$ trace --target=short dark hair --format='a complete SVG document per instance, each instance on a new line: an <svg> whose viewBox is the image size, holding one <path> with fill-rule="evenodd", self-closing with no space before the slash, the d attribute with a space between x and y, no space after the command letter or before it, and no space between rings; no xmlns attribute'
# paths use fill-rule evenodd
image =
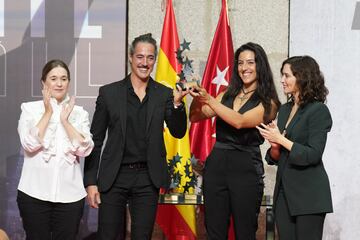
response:
<svg viewBox="0 0 360 240"><path fill-rule="evenodd" d="M68 67L66 63L61 60L57 59L53 59L53 60L48 61L43 68L42 71L41 81L45 82L47 75L53 68L60 67L64 68L66 70L68 77L69 82L70 80L70 72Z"/></svg>
<svg viewBox="0 0 360 240"><path fill-rule="evenodd" d="M309 56L305 55L306 56L294 56L287 59L283 62L280 70L281 74L285 64L289 64L292 72L296 79L296 84L299 90L299 106L305 106L307 103L317 101L324 103L328 94L328 90L325 85L324 77L322 73L318 64L315 59ZM292 96L287 100L293 100Z"/></svg>
<svg viewBox="0 0 360 240"><path fill-rule="evenodd" d="M131 57L134 54L136 46L139 42L148 43L152 44L154 46L155 52L155 59L157 55L157 43L155 39L153 38L151 33L145 33L147 34L143 34L135 38L134 39L131 44L130 47L129 52Z"/></svg>

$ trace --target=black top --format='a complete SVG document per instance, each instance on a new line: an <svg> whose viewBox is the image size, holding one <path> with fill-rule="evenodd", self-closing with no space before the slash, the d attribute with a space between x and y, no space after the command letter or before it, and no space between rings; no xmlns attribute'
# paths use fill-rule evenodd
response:
<svg viewBox="0 0 360 240"><path fill-rule="evenodd" d="M244 128L238 129L228 124L220 118L217 118L216 127L216 141L222 143L233 145L253 146L257 146L261 145L264 141L264 139L256 128ZM255 92L241 108L238 112L242 114L254 108L260 104L260 100L256 92ZM234 98L232 98L225 101L223 99L221 103L233 110L233 106Z"/></svg>
<svg viewBox="0 0 360 240"><path fill-rule="evenodd" d="M264 171L261 153L259 146L264 142L264 139L256 128L245 128L237 129L224 121L218 117L216 121L216 139L215 148L227 149L231 149L243 151L251 153L253 163L256 170L259 176L264 176ZM256 91L248 100L239 110L238 112L242 114L254 108L259 105L261 101ZM232 98L225 101L223 99L221 103L233 110L233 106L234 98Z"/></svg>
<svg viewBox="0 0 360 240"><path fill-rule="evenodd" d="M146 134L147 111L147 107L149 92L151 88L148 85L146 89L146 94L142 101L142 103L134 91L131 81L127 81L127 115L126 136L124 156L122 164L129 164L142 162L143 163L147 161L146 156L147 149ZM153 83L150 81L149 85Z"/></svg>

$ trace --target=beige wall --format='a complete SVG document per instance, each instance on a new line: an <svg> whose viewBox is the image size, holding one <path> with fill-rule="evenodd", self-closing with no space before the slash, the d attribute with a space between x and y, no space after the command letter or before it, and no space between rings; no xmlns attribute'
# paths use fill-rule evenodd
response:
<svg viewBox="0 0 360 240"><path fill-rule="evenodd" d="M229 17L233 39L234 49L237 49L240 45L249 41L256 42L263 46L268 55L274 74L276 85L282 101L284 100L279 84L279 69L282 61L287 57L288 51L288 18L289 0L228 0ZM184 38L191 42L189 56L193 61L195 73L201 77L205 67L208 53L217 24L221 7L221 0L173 0L173 4L176 18L180 43ZM129 43L137 36L144 33L151 32L157 41L160 42L165 11L162 11L162 0L129 0ZM265 164L266 172L266 187L265 191L268 195L272 193L275 171L275 167L270 167ZM268 148L265 145L263 149Z"/></svg>

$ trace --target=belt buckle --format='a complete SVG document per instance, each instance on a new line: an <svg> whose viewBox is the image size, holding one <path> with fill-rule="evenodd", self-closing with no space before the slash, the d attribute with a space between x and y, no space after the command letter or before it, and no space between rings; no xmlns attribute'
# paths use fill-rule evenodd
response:
<svg viewBox="0 0 360 240"><path fill-rule="evenodd" d="M138 162L140 163L135 163L127 164L127 167L130 169L141 169L146 168L146 164L142 163Z"/></svg>

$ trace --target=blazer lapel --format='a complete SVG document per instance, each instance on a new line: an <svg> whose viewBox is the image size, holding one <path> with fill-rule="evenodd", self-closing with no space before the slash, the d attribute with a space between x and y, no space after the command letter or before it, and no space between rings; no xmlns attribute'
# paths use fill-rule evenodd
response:
<svg viewBox="0 0 360 240"><path fill-rule="evenodd" d="M149 80L149 91L150 89L148 96L147 114L146 118L147 118L146 128L146 132L148 132L150 127L152 116L154 112L157 101L157 97L156 97L158 93L157 92L158 89L156 85L153 81L154 81L151 77Z"/></svg>
<svg viewBox="0 0 360 240"><path fill-rule="evenodd" d="M283 110L283 114L279 115L278 122L278 126L281 133L284 131L286 123L291 111L291 106L290 104L286 104L284 107L285 109Z"/></svg>
<svg viewBox="0 0 360 240"><path fill-rule="evenodd" d="M127 81L129 81L129 76L127 76L124 80L120 82L118 89L118 96L115 98L118 99L118 111L120 111L119 115L120 117L121 126L122 130L123 139L125 139L126 135L126 124L127 114L126 116L127 110Z"/></svg>
<svg viewBox="0 0 360 240"><path fill-rule="evenodd" d="M288 125L286 129L286 136L289 137L291 136L292 130L296 124L301 118L304 112L304 108L299 108L295 114L291 121Z"/></svg>

